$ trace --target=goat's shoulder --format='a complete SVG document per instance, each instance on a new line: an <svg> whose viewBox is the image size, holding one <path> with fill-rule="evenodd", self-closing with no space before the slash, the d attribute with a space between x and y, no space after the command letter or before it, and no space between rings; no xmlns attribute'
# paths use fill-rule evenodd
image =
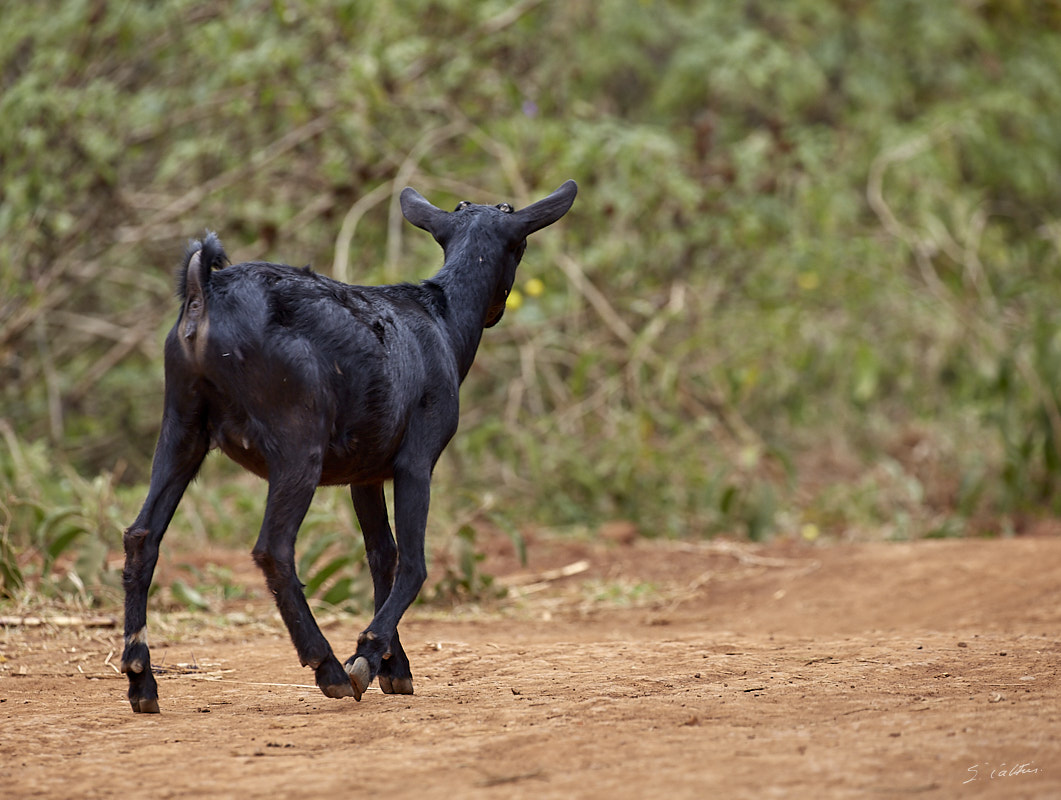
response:
<svg viewBox="0 0 1061 800"><path fill-rule="evenodd" d="M421 318L435 321L446 317L447 311L445 293L432 281L428 280L419 284L403 283L371 287L367 289L371 298L389 306L396 313L411 320Z"/></svg>

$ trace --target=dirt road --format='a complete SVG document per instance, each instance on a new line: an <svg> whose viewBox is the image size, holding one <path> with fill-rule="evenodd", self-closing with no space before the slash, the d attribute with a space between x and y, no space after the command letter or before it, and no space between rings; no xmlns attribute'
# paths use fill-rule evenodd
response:
<svg viewBox="0 0 1061 800"><path fill-rule="evenodd" d="M311 798L331 796L457 798L949 797L1061 798L1061 706L1057 665L1061 656L1061 538L822 546L647 543L554 544L531 548L529 575L511 577L524 595L484 611L445 613L414 608L403 628L403 640L413 662L416 696L385 696L373 687L361 703L328 700L317 692L267 605L219 624L209 613L178 619L156 614L149 623L160 682L161 715L133 715L124 699L125 681L112 667L120 655L120 632L88 628L16 627L0 632L0 797ZM324 631L344 658L365 620L334 619ZM575 574L563 579L547 570L567 564Z"/></svg>

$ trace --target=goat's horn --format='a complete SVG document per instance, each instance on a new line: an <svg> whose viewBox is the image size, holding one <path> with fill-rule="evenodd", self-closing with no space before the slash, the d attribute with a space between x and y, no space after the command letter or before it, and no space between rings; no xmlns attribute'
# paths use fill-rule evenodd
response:
<svg viewBox="0 0 1061 800"><path fill-rule="evenodd" d="M523 235L525 236L552 224L561 218L570 208L573 203L577 193L577 185L574 180L568 180L547 197L517 212L513 216L515 221L523 226Z"/></svg>
<svg viewBox="0 0 1061 800"><path fill-rule="evenodd" d="M407 186L400 194L400 203L403 215L410 223L431 233L440 244L448 237L452 226L450 215L432 204L415 190Z"/></svg>

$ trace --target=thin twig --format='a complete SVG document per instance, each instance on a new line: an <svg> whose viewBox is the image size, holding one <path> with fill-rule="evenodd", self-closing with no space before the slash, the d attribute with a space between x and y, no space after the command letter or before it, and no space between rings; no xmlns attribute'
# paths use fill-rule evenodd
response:
<svg viewBox="0 0 1061 800"><path fill-rule="evenodd" d="M388 227L386 255L386 263L388 276L393 273L400 254L402 238L402 215L399 202L399 188L408 184L417 169L419 161L430 150L445 141L458 135L466 130L467 124L462 120L457 120L429 130L415 143L399 167L392 185L392 195L388 218Z"/></svg>
<svg viewBox="0 0 1061 800"><path fill-rule="evenodd" d="M76 405L87 396L104 376L134 350L138 348L143 340L150 335L150 330L146 329L130 329L121 341L116 342L102 357L97 360L81 378L67 397L71 404Z"/></svg>
<svg viewBox="0 0 1061 800"><path fill-rule="evenodd" d="M121 673L120 669L115 664L111 663L111 659L115 652L112 648L104 662L104 665L112 668L114 672L120 675Z"/></svg>
<svg viewBox="0 0 1061 800"><path fill-rule="evenodd" d="M48 617L36 616L0 616L0 627L39 627L44 626L67 627L97 627L112 628L117 626L117 620L110 616L61 616Z"/></svg>
<svg viewBox="0 0 1061 800"><path fill-rule="evenodd" d="M170 229L160 228L196 207L208 196L235 183L291 150L322 133L331 123L330 115L324 114L287 133L264 148L252 154L246 162L196 186L160 210L147 222L139 226L118 228L117 239L121 242L135 242L158 238L167 238L172 235Z"/></svg>
<svg viewBox="0 0 1061 800"><path fill-rule="evenodd" d="M567 254L559 253L556 258L560 266L575 288L595 310L612 333L626 345L630 346L637 336L610 304L605 296L589 279L578 262Z"/></svg>
<svg viewBox="0 0 1061 800"><path fill-rule="evenodd" d="M332 272L332 277L344 283L350 283L349 268L349 256L351 243L359 221L367 211L393 194L394 181L388 181L379 185L356 201L350 208L345 215L335 242Z"/></svg>
<svg viewBox="0 0 1061 800"><path fill-rule="evenodd" d="M485 35L493 35L514 24L522 17L543 1L541 0L520 0L499 14L485 21L480 27L481 33Z"/></svg>
<svg viewBox="0 0 1061 800"><path fill-rule="evenodd" d="M558 568L547 570L531 575L514 575L500 578L498 582L502 585L511 588L517 588L526 592L539 590L552 582L577 575L589 570L591 565L588 560L583 559Z"/></svg>

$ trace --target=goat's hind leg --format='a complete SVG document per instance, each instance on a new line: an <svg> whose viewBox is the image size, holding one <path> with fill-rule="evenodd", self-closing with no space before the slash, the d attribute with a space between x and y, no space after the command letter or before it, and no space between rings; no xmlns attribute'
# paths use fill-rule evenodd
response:
<svg viewBox="0 0 1061 800"><path fill-rule="evenodd" d="M397 550L388 520L386 504L382 484L363 486L351 486L351 495L365 543L367 560L373 580L375 613L379 613L392 590L397 562ZM381 691L388 694L413 694L413 684L410 664L395 630L389 649L384 655L377 677ZM371 681L366 669L367 661L363 663L359 674L353 673L356 657L351 657L345 666L354 678L355 693Z"/></svg>
<svg viewBox="0 0 1061 800"><path fill-rule="evenodd" d="M384 674L383 687L389 682L392 693L412 693L411 676L395 672L399 665L388 665L389 673L384 671L383 664L395 658L395 653L402 652L396 629L400 619L419 591L426 576L424 540L430 494L430 466L417 465L410 469L399 462L394 475L395 524L398 557L394 580L386 599L378 609L368 628L359 636L357 651L344 664L355 687L355 693L358 697L378 674ZM395 677L399 680L396 688Z"/></svg>
<svg viewBox="0 0 1061 800"><path fill-rule="evenodd" d="M314 495L320 470L320 461L316 459L316 469L312 468L313 459L304 460L291 459L283 471L271 475L266 510L260 534L252 553L255 561L262 571L303 666L314 668L316 684L326 696L336 698L355 695L350 679L337 659L313 617L296 574L294 557L296 535Z"/></svg>
<svg viewBox="0 0 1061 800"><path fill-rule="evenodd" d="M186 488L197 472L208 450L209 441L205 429L193 415L181 421L176 413L168 410L163 419L161 431L154 458L148 495L136 520L124 534L125 565L123 572L123 584L125 592L124 650L121 660L121 671L127 675L129 683L128 698L134 713L159 713L157 685L152 673L146 634L146 616L147 596L158 557L160 542Z"/></svg>

